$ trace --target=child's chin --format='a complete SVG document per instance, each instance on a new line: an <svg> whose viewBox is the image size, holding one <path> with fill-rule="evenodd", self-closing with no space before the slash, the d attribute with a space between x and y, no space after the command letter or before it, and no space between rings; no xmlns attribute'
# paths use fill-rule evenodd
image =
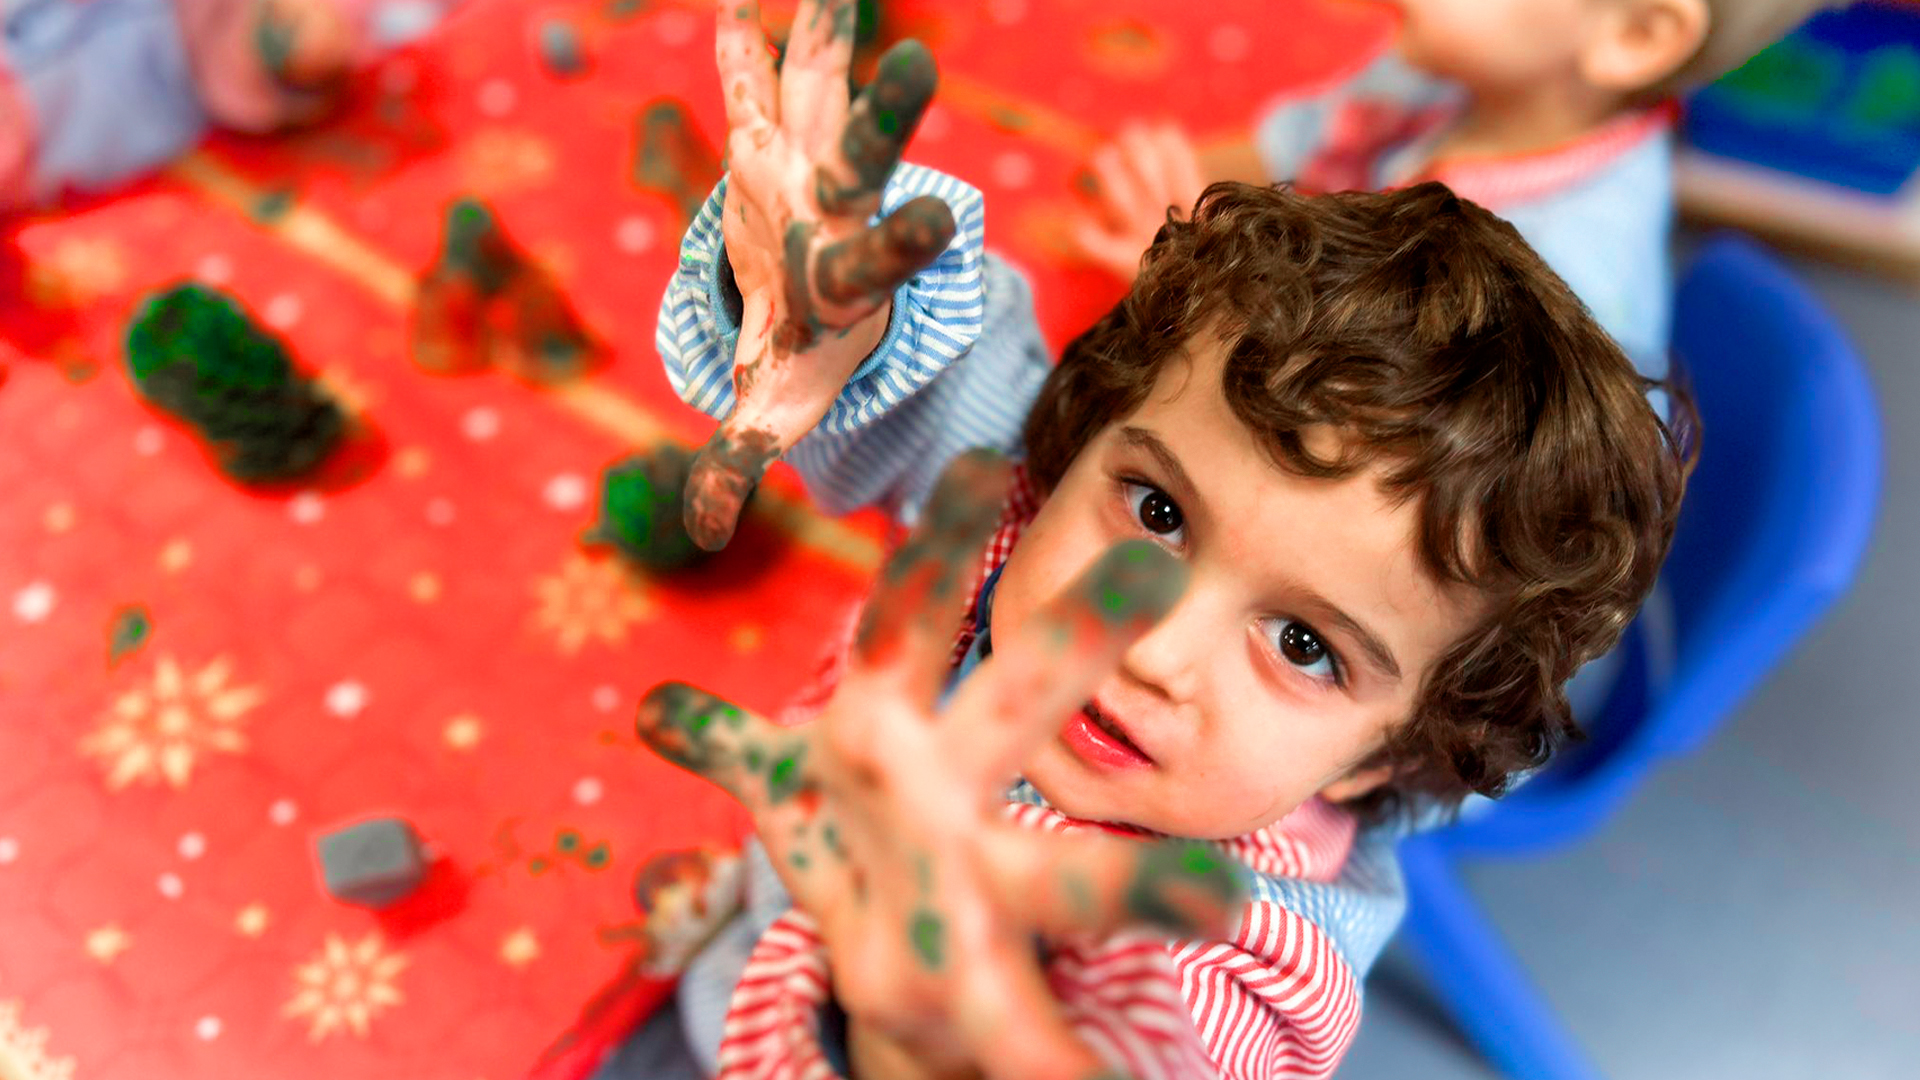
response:
<svg viewBox="0 0 1920 1080"><path fill-rule="evenodd" d="M1052 808L1067 816L1082 820L1146 826L1134 820L1140 809L1137 788L1131 797L1111 775L1102 776L1055 742L1038 755L1024 777Z"/></svg>

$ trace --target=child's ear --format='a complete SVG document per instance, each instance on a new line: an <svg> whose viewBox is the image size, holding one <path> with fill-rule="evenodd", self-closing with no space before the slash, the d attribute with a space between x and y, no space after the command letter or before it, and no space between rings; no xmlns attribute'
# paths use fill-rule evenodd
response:
<svg viewBox="0 0 1920 1080"><path fill-rule="evenodd" d="M1389 763L1369 766L1362 766L1323 787L1317 794L1330 803L1342 803L1361 797L1381 787L1393 778L1394 768Z"/></svg>
<svg viewBox="0 0 1920 1080"><path fill-rule="evenodd" d="M1683 67L1699 51L1708 30L1710 16L1706 0L1617 0L1605 18L1603 31L1590 40L1580 55L1580 73L1587 83L1601 90L1628 96L1657 85Z"/></svg>

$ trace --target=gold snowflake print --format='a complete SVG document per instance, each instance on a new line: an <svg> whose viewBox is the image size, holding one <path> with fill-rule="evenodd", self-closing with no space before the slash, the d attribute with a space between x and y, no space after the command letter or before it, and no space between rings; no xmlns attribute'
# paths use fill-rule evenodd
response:
<svg viewBox="0 0 1920 1080"><path fill-rule="evenodd" d="M614 559L595 559L576 552L557 572L539 578L534 589L541 605L534 618L538 627L553 633L562 652L574 654L587 642L596 639L613 646L625 642L631 624L652 616L654 606L639 582Z"/></svg>
<svg viewBox="0 0 1920 1080"><path fill-rule="evenodd" d="M487 195L495 195L524 188L547 179L554 172L555 158L551 146L540 137L525 131L501 128L489 128L476 133L466 142L461 155L464 186Z"/></svg>
<svg viewBox="0 0 1920 1080"><path fill-rule="evenodd" d="M384 397L381 388L345 368L336 365L328 367L318 375L319 380L343 409L351 415L364 416Z"/></svg>
<svg viewBox="0 0 1920 1080"><path fill-rule="evenodd" d="M372 931L353 945L330 933L323 947L311 960L295 969L295 993L282 1010L283 1017L307 1019L309 1040L317 1042L342 1030L364 1038L374 1017L404 1000L394 981L409 961L403 954L386 950L378 934Z"/></svg>
<svg viewBox="0 0 1920 1080"><path fill-rule="evenodd" d="M119 695L80 745L82 753L98 759L105 769L108 789L117 790L135 782L152 785L164 781L176 789L185 787L198 758L211 753L240 753L248 745L240 725L264 697L258 688L230 685L231 664L226 657L217 658L189 675L172 656L160 656L149 680Z"/></svg>
<svg viewBox="0 0 1920 1080"><path fill-rule="evenodd" d="M75 1062L73 1058L55 1058L48 1055L45 1049L50 1034L46 1028L27 1028L20 1020L22 1004L19 1000L0 1001L0 1076L12 1080L70 1080L74 1076Z"/></svg>
<svg viewBox="0 0 1920 1080"><path fill-rule="evenodd" d="M27 290L30 298L40 307L51 307L63 305L80 306L117 294L127 282L126 260L120 245L109 239L70 238L61 242L46 259L35 260L29 272Z"/></svg>

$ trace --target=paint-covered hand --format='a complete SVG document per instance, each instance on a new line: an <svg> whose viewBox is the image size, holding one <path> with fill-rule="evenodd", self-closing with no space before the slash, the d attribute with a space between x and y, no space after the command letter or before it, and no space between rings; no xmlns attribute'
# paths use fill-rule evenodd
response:
<svg viewBox="0 0 1920 1080"><path fill-rule="evenodd" d="M1181 128L1172 124L1126 126L1118 139L1095 152L1081 176L1081 184L1095 206L1076 214L1069 229L1069 240L1081 258L1107 269L1130 283L1137 274L1141 258L1172 210L1184 215L1191 210L1205 186L1201 162L1196 148Z"/></svg>
<svg viewBox="0 0 1920 1080"><path fill-rule="evenodd" d="M783 729L701 691L670 683L650 691L640 708L639 733L662 756L721 785L753 812L756 828L795 900L817 922L833 966L835 993L855 1024L938 1076L975 1068L994 1080L1075 1080L1114 1075L1072 1032L1047 987L1034 946L1035 935L1100 934L1138 923L1186 936L1223 936L1245 893L1244 873L1205 843L1043 833L1015 826L1001 817L1006 784L1183 592L1185 567L1162 549L1145 541L1117 544L1009 637L938 707L955 631L1001 505L1008 469L998 456L979 451L957 460L938 485L918 530L889 562L859 628L845 677L825 711L810 725Z"/></svg>
<svg viewBox="0 0 1920 1080"><path fill-rule="evenodd" d="M698 545L716 551L730 539L745 500L771 461L817 424L866 354L884 337L893 290L940 255L956 233L951 210L936 196L917 197L872 226L884 186L934 91L936 76L931 55L918 41L904 41L881 57L875 78L849 106L846 89L855 22L855 0L800 0L778 78L759 21L758 0L719 0L717 56L728 120L729 176L721 215L726 249L743 302L740 335L733 362L736 408L699 454L687 486L686 522Z"/></svg>

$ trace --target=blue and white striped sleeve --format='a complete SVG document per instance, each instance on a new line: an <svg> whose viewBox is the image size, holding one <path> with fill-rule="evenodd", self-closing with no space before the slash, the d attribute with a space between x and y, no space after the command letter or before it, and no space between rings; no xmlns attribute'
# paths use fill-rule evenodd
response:
<svg viewBox="0 0 1920 1080"><path fill-rule="evenodd" d="M882 214L924 193L942 197L955 214L956 236L942 256L896 291L888 331L814 429L786 454L821 507L836 514L875 504L910 525L946 463L972 446L986 446L1017 456L1025 416L1051 363L1033 314L1030 290L1017 272L984 251L984 200L977 190L951 177L919 166L901 165L882 194ZM738 299L726 268L720 217L725 179L700 210L681 245L680 262L663 299L656 337L670 383L682 399L718 419L734 408L732 361L738 338Z"/></svg>

